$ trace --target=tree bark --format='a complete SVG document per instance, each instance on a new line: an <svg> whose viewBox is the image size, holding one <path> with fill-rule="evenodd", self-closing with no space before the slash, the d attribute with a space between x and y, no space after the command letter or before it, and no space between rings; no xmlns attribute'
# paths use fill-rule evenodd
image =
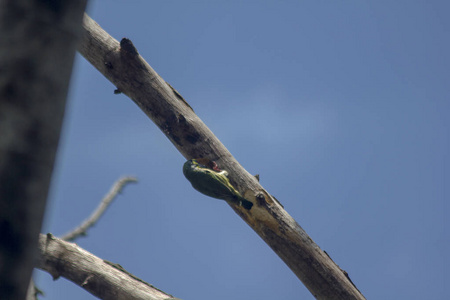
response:
<svg viewBox="0 0 450 300"><path fill-rule="evenodd" d="M26 294L37 252L37 242L41 226L63 118L67 91L75 53L77 40L81 32L81 24L86 1L0 0L0 170L0 299L24 299Z"/></svg>
<svg viewBox="0 0 450 300"><path fill-rule="evenodd" d="M177 299L172 296L158 289L127 272L119 265L103 260L84 250L73 243L67 242L57 238L50 234L44 235L41 234L39 238L39 249L40 253L37 267L51 274L55 280L61 276L65 277L100 299L123 300L150 300Z"/></svg>
<svg viewBox="0 0 450 300"><path fill-rule="evenodd" d="M353 284L346 273L337 266L325 252L321 250L307 234L284 209L281 204L260 185L257 179L246 171L209 129L197 116L181 95L159 76L138 53L129 39L123 39L120 43L110 36L96 23L85 14L83 39L79 49L80 53L122 92L131 98L163 132L186 159L197 158L207 158L216 162L220 169L228 171L231 183L250 201L254 204L250 211L230 203L234 210L282 259L317 299L364 299L364 297ZM258 151L257 144L254 151Z"/></svg>

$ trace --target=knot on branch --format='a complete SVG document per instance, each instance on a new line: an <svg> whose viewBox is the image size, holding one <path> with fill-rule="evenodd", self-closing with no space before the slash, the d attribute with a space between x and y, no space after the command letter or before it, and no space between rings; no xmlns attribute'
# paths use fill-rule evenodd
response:
<svg viewBox="0 0 450 300"><path fill-rule="evenodd" d="M126 38L122 38L122 39L120 42L120 50L121 54L127 54L125 55L135 56L139 55L138 51L137 50L133 44L130 39Z"/></svg>

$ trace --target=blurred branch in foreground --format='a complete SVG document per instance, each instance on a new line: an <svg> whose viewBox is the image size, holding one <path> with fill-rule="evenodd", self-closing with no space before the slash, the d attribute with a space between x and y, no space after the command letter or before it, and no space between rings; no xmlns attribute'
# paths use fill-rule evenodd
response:
<svg viewBox="0 0 450 300"><path fill-rule="evenodd" d="M64 115L67 94L76 48L81 32L82 17L87 1L0 0L0 234L0 299L25 299L37 252L36 246L43 218Z"/></svg>

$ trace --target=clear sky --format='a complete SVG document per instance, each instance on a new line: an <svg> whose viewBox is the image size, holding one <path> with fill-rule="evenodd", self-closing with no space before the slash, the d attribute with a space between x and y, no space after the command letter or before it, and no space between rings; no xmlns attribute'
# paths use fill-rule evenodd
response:
<svg viewBox="0 0 450 300"><path fill-rule="evenodd" d="M90 1L89 14L116 39L130 37L140 53L159 74L183 95L199 116L249 172L260 175L260 183L276 197L319 246L339 264L368 299L450 299L449 288L449 244L450 62L450 1ZM181 172L184 159L169 141L126 95L113 95L115 87L78 54L75 66L44 231L62 235L87 217L120 175L136 175L140 182L127 187L88 236L77 241L81 247L104 259L120 264L130 272L161 289L183 299L313 299L312 295L275 254L224 202L203 196L191 188ZM63 279L53 282L50 275L39 271L38 285L46 294L45 299L96 299L82 289Z"/></svg>

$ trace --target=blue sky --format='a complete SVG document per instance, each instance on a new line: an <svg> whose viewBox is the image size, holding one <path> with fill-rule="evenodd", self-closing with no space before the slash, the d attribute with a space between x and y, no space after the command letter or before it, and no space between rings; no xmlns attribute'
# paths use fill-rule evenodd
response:
<svg viewBox="0 0 450 300"><path fill-rule="evenodd" d="M344 269L368 299L450 299L447 287L450 249L448 223L450 129L450 82L449 3L444 1L135 1L91 1L88 13L116 39L130 37L140 53L158 73L184 96L199 116L249 172L260 175L262 185L279 200L316 243ZM193 190L180 171L185 160L161 132L127 96L113 94L114 86L78 55L76 61L44 231L61 235L86 218L120 175L136 175L140 182L127 187L88 236L77 241L80 246L100 257L119 264L140 278L182 299L313 299L312 295L275 254L224 202L206 197ZM38 284L46 293L45 299L96 299L82 289L63 279L53 282L49 274L38 272Z"/></svg>

